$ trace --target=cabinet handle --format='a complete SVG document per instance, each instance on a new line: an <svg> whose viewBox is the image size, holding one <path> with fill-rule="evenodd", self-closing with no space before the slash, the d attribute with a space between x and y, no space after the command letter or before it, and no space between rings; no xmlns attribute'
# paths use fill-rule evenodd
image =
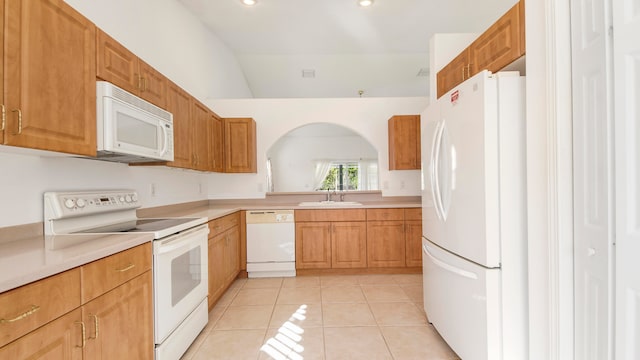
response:
<svg viewBox="0 0 640 360"><path fill-rule="evenodd" d="M20 109L13 109L12 112L17 112L18 114L18 131L16 134L16 135L20 135L22 131L22 114Z"/></svg>
<svg viewBox="0 0 640 360"><path fill-rule="evenodd" d="M117 272L125 272L129 270L130 270L135 267L135 264L131 263L128 263L130 264L125 267L120 269L116 269Z"/></svg>
<svg viewBox="0 0 640 360"><path fill-rule="evenodd" d="M84 322L78 321L77 321L73 323L78 324L81 326L82 338L82 342L81 346L76 345L77 348L82 348L84 349L86 345L86 330Z"/></svg>
<svg viewBox="0 0 640 360"><path fill-rule="evenodd" d="M147 82L145 77L142 77L141 80L142 84L141 91L144 92L147 90Z"/></svg>
<svg viewBox="0 0 640 360"><path fill-rule="evenodd" d="M471 66L474 65L470 63L470 64L467 65L467 78L470 78L471 76Z"/></svg>
<svg viewBox="0 0 640 360"><path fill-rule="evenodd" d="M135 74L135 75L137 78L137 88L140 90L142 90L142 76L138 74Z"/></svg>
<svg viewBox="0 0 640 360"><path fill-rule="evenodd" d="M97 315L90 315L89 317L94 319L94 326L95 334L93 337L89 337L89 339L97 339L99 335L99 321Z"/></svg>
<svg viewBox="0 0 640 360"><path fill-rule="evenodd" d="M0 320L0 324L6 323L10 323L18 321L27 317L33 314L38 311L40 307L35 305L31 305L31 308L25 312L11 319L7 319L1 318Z"/></svg>
<svg viewBox="0 0 640 360"><path fill-rule="evenodd" d="M0 107L1 105L2 118L2 122L1 126L0 131L4 131L5 130L6 120L6 108L4 104L1 104Z"/></svg>
<svg viewBox="0 0 640 360"><path fill-rule="evenodd" d="M465 66L463 66L461 70L462 70L462 81L466 80L465 79Z"/></svg>

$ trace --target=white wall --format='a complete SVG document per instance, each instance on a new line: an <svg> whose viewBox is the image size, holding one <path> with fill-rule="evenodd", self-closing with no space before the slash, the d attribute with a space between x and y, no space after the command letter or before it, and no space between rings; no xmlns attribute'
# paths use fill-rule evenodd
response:
<svg viewBox="0 0 640 360"><path fill-rule="evenodd" d="M384 196L420 196L420 170L388 171L388 144L387 121L392 115L421 114L428 104L428 97L411 97L409 98L350 98L316 99L209 99L205 103L223 117L252 117L256 120L257 138L257 174L209 174L209 199L238 198L264 198L266 189L266 152L279 138L291 130L310 123L334 123L351 129L360 134L378 150L378 157L381 189Z"/></svg>
<svg viewBox="0 0 640 360"><path fill-rule="evenodd" d="M207 98L248 98L252 95L238 61L228 47L207 28L177 0L64 0L69 4L134 53L201 101Z"/></svg>
<svg viewBox="0 0 640 360"><path fill-rule="evenodd" d="M361 160L377 160L377 151L364 139L360 136L351 135L349 136L285 136L268 150L268 155L271 160L274 188L275 192L314 191L314 183L315 161L320 160L348 161ZM360 189L364 190L379 190L377 189Z"/></svg>
<svg viewBox="0 0 640 360"><path fill-rule="evenodd" d="M50 157L31 154L18 154L3 152L12 148L0 147L0 163L3 170L0 174L0 198L2 202L0 209L0 227L43 221L43 192L48 191L75 191L103 189L133 189L138 191L140 200L144 207L150 207L206 199L207 183L206 174L197 172L161 167L130 167L125 164L112 163L89 159L65 157ZM155 184L155 196L151 196L151 184Z"/></svg>

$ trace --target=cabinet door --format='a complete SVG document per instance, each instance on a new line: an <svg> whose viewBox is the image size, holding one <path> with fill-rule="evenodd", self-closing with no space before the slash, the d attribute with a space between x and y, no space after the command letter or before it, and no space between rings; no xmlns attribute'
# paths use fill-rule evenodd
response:
<svg viewBox="0 0 640 360"><path fill-rule="evenodd" d="M174 136L174 161L167 164L168 166L184 168L193 168L193 156L192 144L194 135L191 116L191 98L189 94L173 83L169 83L167 95L167 105L166 109L173 114Z"/></svg>
<svg viewBox="0 0 640 360"><path fill-rule="evenodd" d="M331 222L302 222L296 224L296 242L295 246L296 256L296 269L326 269L331 268L332 262L331 239Z"/></svg>
<svg viewBox="0 0 640 360"><path fill-rule="evenodd" d="M208 271L209 285L208 304L210 310L213 306L213 305L222 294L225 288L225 280L226 282L225 270L226 233L221 233L208 239L208 264L209 268Z"/></svg>
<svg viewBox="0 0 640 360"><path fill-rule="evenodd" d="M211 129L209 133L210 137L209 143L211 160L212 162L212 170L215 172L224 172L224 139L223 120L217 116L218 115L213 114L211 120Z"/></svg>
<svg viewBox="0 0 640 360"><path fill-rule="evenodd" d="M0 359L48 359L71 360L81 360L83 357L82 322L81 310L78 308L36 330L1 348L0 349Z"/></svg>
<svg viewBox="0 0 640 360"><path fill-rule="evenodd" d="M238 274L239 270L239 251L240 231L238 227L234 227L227 232L227 253L228 265L226 271L226 281L225 285L231 284Z"/></svg>
<svg viewBox="0 0 640 360"><path fill-rule="evenodd" d="M470 77L470 68L469 70L470 57L469 48L464 50L448 64L437 73L437 97L439 98L450 90Z"/></svg>
<svg viewBox="0 0 640 360"><path fill-rule="evenodd" d="M421 156L420 145L420 115L402 115L400 116L393 116L388 122L388 135L389 157L389 170L405 170L420 169L421 165L420 154Z"/></svg>
<svg viewBox="0 0 640 360"><path fill-rule="evenodd" d="M405 254L407 267L417 267L422 266L422 222L418 220L409 220L405 222L405 244L406 250Z"/></svg>
<svg viewBox="0 0 640 360"><path fill-rule="evenodd" d="M138 58L130 51L114 39L99 29L97 31L97 78L107 81L133 94L138 94L139 89L140 75L138 69Z"/></svg>
<svg viewBox="0 0 640 360"><path fill-rule="evenodd" d="M225 172L232 173L253 173L257 172L256 161L256 128L255 121L250 118L226 118L223 120L224 130L224 149L225 158L224 162L225 168Z"/></svg>
<svg viewBox="0 0 640 360"><path fill-rule="evenodd" d="M5 96L7 116L5 143L11 145L93 156L96 154L96 28L91 22L61 0L49 0L29 1L7 0L5 36Z"/></svg>
<svg viewBox="0 0 640 360"><path fill-rule="evenodd" d="M209 137L208 133L210 129L209 122L210 121L209 110L206 106L194 100L192 102L192 116L194 136L194 146L195 170L207 171L210 170L211 166L209 154Z"/></svg>
<svg viewBox="0 0 640 360"><path fill-rule="evenodd" d="M367 221L367 262L369 267L405 267L405 248L404 225L404 221Z"/></svg>
<svg viewBox="0 0 640 360"><path fill-rule="evenodd" d="M332 268L363 268L367 267L367 249L366 222L335 222L331 224L331 252Z"/></svg>
<svg viewBox="0 0 640 360"><path fill-rule="evenodd" d="M517 59L524 54L524 48L520 45L521 33L525 31L520 25L520 5L516 4L487 30L474 41L470 46L470 61L472 68L471 76L485 69L495 73Z"/></svg>
<svg viewBox="0 0 640 360"><path fill-rule="evenodd" d="M166 108L167 86L168 81L166 77L152 67L141 60L139 60L139 70L141 78L140 85L140 97L161 108Z"/></svg>
<svg viewBox="0 0 640 360"><path fill-rule="evenodd" d="M143 274L127 282L113 290L93 300L82 307L82 315L83 321L86 325L86 338L85 359L153 359L154 353L153 321L152 284L152 274L150 270Z"/></svg>

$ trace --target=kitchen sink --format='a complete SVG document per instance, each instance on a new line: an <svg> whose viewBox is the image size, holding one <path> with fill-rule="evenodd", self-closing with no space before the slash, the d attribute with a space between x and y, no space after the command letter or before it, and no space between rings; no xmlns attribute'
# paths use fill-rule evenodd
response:
<svg viewBox="0 0 640 360"><path fill-rule="evenodd" d="M363 205L359 202L349 201L312 201L310 202L303 202L299 203L299 206L311 206L332 207L353 206Z"/></svg>

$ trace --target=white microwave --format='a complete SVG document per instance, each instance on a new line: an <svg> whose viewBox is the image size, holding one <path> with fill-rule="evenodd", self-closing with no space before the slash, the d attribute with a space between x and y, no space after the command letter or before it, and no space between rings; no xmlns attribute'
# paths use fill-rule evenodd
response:
<svg viewBox="0 0 640 360"><path fill-rule="evenodd" d="M173 122L172 114L108 82L97 81L97 153L98 159L118 162L131 163L167 161L174 161Z"/></svg>

